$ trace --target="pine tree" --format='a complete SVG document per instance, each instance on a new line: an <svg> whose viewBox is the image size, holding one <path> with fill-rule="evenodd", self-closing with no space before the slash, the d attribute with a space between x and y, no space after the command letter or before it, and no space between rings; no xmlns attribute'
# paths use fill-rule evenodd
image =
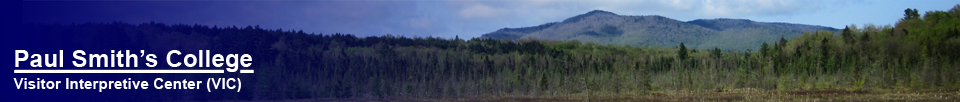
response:
<svg viewBox="0 0 960 102"><path fill-rule="evenodd" d="M854 39L853 36L852 31L848 28L850 27L845 27L842 32L841 35L845 43L852 43Z"/></svg>
<svg viewBox="0 0 960 102"><path fill-rule="evenodd" d="M679 44L678 58L682 61L686 59L688 55L687 54L687 50L684 44L684 43L681 42L680 46Z"/></svg>
<svg viewBox="0 0 960 102"><path fill-rule="evenodd" d="M769 50L768 46L770 46L765 42L763 43L762 43L761 47L758 52L760 52L762 56L767 56L767 50Z"/></svg>

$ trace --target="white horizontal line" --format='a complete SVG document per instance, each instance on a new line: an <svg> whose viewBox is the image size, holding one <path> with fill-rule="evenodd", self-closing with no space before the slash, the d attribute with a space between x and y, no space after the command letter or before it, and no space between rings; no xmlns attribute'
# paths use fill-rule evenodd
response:
<svg viewBox="0 0 960 102"><path fill-rule="evenodd" d="M224 70L204 70L182 69L167 69L165 70L14 70L14 73L224 73ZM251 72L252 74L252 69Z"/></svg>
<svg viewBox="0 0 960 102"><path fill-rule="evenodd" d="M254 73L254 70L240 70L240 73Z"/></svg>

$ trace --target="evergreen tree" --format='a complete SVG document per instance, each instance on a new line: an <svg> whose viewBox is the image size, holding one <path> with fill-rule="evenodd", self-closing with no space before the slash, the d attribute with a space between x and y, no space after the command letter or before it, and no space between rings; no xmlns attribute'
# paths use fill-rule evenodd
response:
<svg viewBox="0 0 960 102"><path fill-rule="evenodd" d="M715 47L714 50L711 51L711 53L712 57L717 58L718 58L718 59L722 57L722 51L718 48Z"/></svg>
<svg viewBox="0 0 960 102"><path fill-rule="evenodd" d="M759 48L759 52L760 52L762 56L767 56L767 50L769 50L768 46L769 46L765 41L764 43L762 43L760 50Z"/></svg>
<svg viewBox="0 0 960 102"><path fill-rule="evenodd" d="M853 36L852 31L848 28L850 27L845 27L842 32L841 35L845 43L852 43L854 39Z"/></svg>
<svg viewBox="0 0 960 102"><path fill-rule="evenodd" d="M679 46L678 57L681 61L686 59L688 55L687 52L687 50L683 42L681 42L681 44Z"/></svg>
<svg viewBox="0 0 960 102"><path fill-rule="evenodd" d="M786 45L787 41L784 37L781 37L780 41L779 42L780 46L782 47Z"/></svg>

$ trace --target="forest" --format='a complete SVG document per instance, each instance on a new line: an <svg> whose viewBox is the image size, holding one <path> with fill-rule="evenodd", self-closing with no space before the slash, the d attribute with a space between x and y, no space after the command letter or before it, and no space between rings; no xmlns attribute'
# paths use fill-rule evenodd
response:
<svg viewBox="0 0 960 102"><path fill-rule="evenodd" d="M51 37L73 39L49 42L51 47L66 49L73 48L84 49L164 51L168 49L230 51L224 53L247 53L255 58L253 69L257 70L256 75L240 75L255 78L247 90L254 94L207 94L208 97L222 97L226 99L274 100L283 99L379 97L457 97L480 96L498 97L515 96L533 97L577 94L591 96L659 93L680 91L701 92L719 92L735 89L745 89L790 91L797 90L956 90L960 87L960 21L960 4L947 11L928 11L921 15L914 9L906 9L904 17L895 24L882 26L867 24L862 26L850 25L838 33L830 31L808 31L797 37L766 43L756 50L693 49L681 44L676 47L603 45L592 42L525 39L511 41L482 38L397 37L391 35L360 37L349 34L313 34L295 30L275 29L264 29L257 26L217 26L155 23L129 24L120 22L69 24L60 25L40 24L26 25L24 30L32 32L30 40Z"/></svg>

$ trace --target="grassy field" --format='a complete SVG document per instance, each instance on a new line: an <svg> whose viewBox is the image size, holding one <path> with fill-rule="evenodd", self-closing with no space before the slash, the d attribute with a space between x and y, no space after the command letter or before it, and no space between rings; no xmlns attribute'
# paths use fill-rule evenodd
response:
<svg viewBox="0 0 960 102"><path fill-rule="evenodd" d="M927 102L936 101L949 102L960 101L960 90L915 91L897 91L887 90L865 91L829 90L789 91L770 91L748 88L739 89L720 90L709 92L669 91L664 91L646 94L601 95L572 94L568 95L512 97L508 96L500 97L495 96L479 97L421 97L417 98L405 97L377 98L323 98L307 99L285 100L277 100L279 101L302 102L311 102L320 101L329 102L333 101L348 102L397 101L405 102L414 101L420 102L424 101L431 102L488 102L492 101L501 102L577 102L589 101L610 102L639 102L662 101L746 101L754 102L757 101L834 101L857 102L875 102L898 101L920 101Z"/></svg>

